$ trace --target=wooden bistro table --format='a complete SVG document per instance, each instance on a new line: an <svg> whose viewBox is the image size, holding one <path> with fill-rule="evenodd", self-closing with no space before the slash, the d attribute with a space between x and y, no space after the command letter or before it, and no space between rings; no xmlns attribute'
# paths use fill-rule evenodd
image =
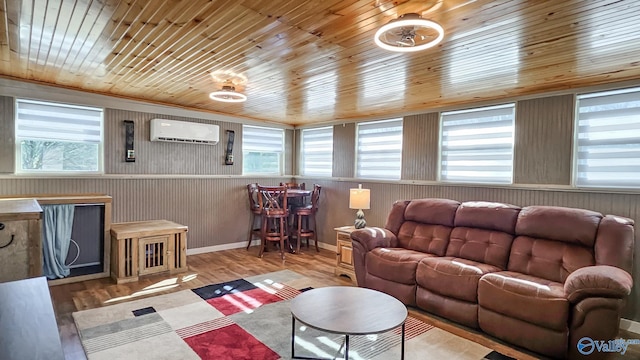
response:
<svg viewBox="0 0 640 360"><path fill-rule="evenodd" d="M345 351L344 359L349 360L349 335L366 335L386 332L401 326L401 359L404 359L405 335L405 322L408 314L406 306L394 297L378 291L357 287L336 286L313 289L300 294L291 301L290 309L292 314L292 329L291 354L293 359L319 359L308 357L296 357L295 348L296 320L318 330L345 335L344 347Z"/></svg>

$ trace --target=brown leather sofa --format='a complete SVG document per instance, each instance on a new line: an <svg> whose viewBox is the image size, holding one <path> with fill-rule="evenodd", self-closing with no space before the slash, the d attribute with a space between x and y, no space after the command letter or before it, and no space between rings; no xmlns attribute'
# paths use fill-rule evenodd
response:
<svg viewBox="0 0 640 360"><path fill-rule="evenodd" d="M576 350L578 341L585 336L599 341L614 339L618 332L621 310L633 284L631 273L633 257L634 228L632 220L581 209L543 206L518 207L506 204L482 202L460 202L444 199L421 199L395 202L384 228L367 228L351 232L355 271L359 286L375 289L392 295L404 303L486 333L513 344L553 358L586 358Z"/></svg>

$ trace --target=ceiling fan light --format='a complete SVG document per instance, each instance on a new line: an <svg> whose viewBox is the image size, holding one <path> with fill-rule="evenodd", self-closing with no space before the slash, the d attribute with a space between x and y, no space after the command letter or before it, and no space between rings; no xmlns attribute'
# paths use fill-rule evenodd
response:
<svg viewBox="0 0 640 360"><path fill-rule="evenodd" d="M237 103L246 101L247 97L243 94L235 91L235 87L227 85L224 85L220 91L216 91L209 94L209 96L212 100L224 102Z"/></svg>
<svg viewBox="0 0 640 360"><path fill-rule="evenodd" d="M417 14L405 14L396 19L391 21L380 28L376 33L374 39L376 45L386 50L398 52L415 52L433 47L440 43L444 37L444 28L439 24L430 20L424 19ZM431 41L423 44L411 46L396 46L388 44L381 39L388 31L395 29L400 29L404 27L417 27L430 28L437 32L437 37Z"/></svg>

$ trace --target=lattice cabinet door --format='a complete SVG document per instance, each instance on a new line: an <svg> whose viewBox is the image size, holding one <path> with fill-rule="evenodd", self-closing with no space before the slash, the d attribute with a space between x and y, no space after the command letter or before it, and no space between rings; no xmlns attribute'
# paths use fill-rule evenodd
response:
<svg viewBox="0 0 640 360"><path fill-rule="evenodd" d="M144 275L169 270L169 260L167 256L168 255L169 235L165 236L158 236L142 238L139 239L139 275Z"/></svg>

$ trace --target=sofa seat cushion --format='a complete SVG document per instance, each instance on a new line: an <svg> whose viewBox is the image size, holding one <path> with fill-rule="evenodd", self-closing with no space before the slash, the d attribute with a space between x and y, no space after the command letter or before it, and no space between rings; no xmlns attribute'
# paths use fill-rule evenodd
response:
<svg viewBox="0 0 640 360"><path fill-rule="evenodd" d="M502 271L498 267L470 260L453 257L429 257L421 260L417 268L416 281L419 286L441 295L473 303L477 303L477 297L478 283L481 277L488 273Z"/></svg>
<svg viewBox="0 0 640 360"><path fill-rule="evenodd" d="M367 253L366 258L366 268L368 273L383 279L409 285L415 285L416 273L416 269L419 262L423 259L429 257L433 257L434 255L412 250L401 248L377 248Z"/></svg>
<svg viewBox="0 0 640 360"><path fill-rule="evenodd" d="M506 271L483 275L478 286L478 304L482 307L493 311L502 314L534 324L559 331L566 331L568 327L569 303L564 294L564 288L562 283L516 272Z"/></svg>

